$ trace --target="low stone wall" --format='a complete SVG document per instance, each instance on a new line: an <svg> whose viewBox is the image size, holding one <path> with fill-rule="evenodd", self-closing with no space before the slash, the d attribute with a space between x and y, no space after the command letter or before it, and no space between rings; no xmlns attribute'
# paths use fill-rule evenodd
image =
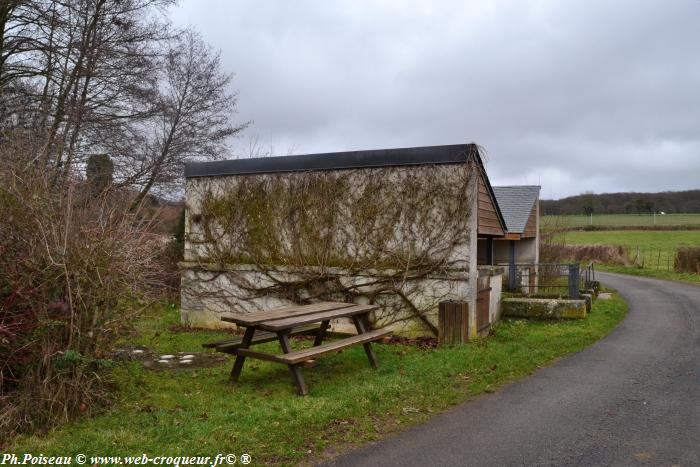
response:
<svg viewBox="0 0 700 467"><path fill-rule="evenodd" d="M581 319L586 318L587 314L586 300L550 299L512 298L502 299L503 316L522 318L549 319Z"/></svg>

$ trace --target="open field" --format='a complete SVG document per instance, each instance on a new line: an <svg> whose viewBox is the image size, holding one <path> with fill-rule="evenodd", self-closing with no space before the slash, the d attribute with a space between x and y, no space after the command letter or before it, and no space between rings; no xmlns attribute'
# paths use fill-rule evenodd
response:
<svg viewBox="0 0 700 467"><path fill-rule="evenodd" d="M646 214L642 215L632 214L606 214L598 215L594 214L591 221L591 217L584 215L542 216L541 221L541 227L544 229L550 229L573 228L579 227L586 228L593 226L593 228L618 227L646 227L651 228L674 227L683 226L700 228L700 214L676 214L658 215L654 216Z"/></svg>
<svg viewBox="0 0 700 467"><path fill-rule="evenodd" d="M375 346L381 367L376 371L369 368L362 348L354 348L337 355L319 360L316 368L303 370L312 393L307 398L295 395L287 369L280 365L258 361L246 362L239 387L226 383L232 359L224 365L208 368L154 371L146 369L137 361L117 364L113 382L119 389L118 398L107 412L56 429L45 435L26 436L3 448L4 452L67 455L196 455L214 456L218 453L250 453L254 464L292 464L320 459L418 423L476 395L492 391L510 381L524 377L561 356L581 350L611 331L626 314L626 304L617 296L611 301L597 301L588 319L573 321L536 321L508 320L496 326L492 336L464 346L422 350L413 345L385 344ZM178 309L169 308L156 310L139 324L140 333L129 343L144 345L158 353L199 352L201 343L226 336L223 332L184 331L176 326L179 320ZM294 346L309 345L308 341L296 340Z"/></svg>
<svg viewBox="0 0 700 467"><path fill-rule="evenodd" d="M671 231L653 231L649 230L641 231L625 230L623 231L570 231L562 233L564 242L571 245L617 245L626 247L630 260L637 264L628 266L616 265L600 265L601 268L609 271L700 284L700 274L682 273L674 271L674 261L677 250L682 247L700 247L700 231L696 230L688 231L677 230Z"/></svg>
<svg viewBox="0 0 700 467"><path fill-rule="evenodd" d="M700 247L700 231L642 231L627 230L623 231L570 231L563 234L566 243L576 245L584 244L593 245L615 245L629 247L631 255L635 253L636 249L660 251L664 254L675 253L680 247L693 246Z"/></svg>

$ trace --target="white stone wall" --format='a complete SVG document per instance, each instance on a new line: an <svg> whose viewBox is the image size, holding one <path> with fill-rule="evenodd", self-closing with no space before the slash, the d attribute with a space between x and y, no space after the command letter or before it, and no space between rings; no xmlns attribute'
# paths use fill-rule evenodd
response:
<svg viewBox="0 0 700 467"><path fill-rule="evenodd" d="M263 287L268 279L264 273L249 265L234 264L222 265L211 264L206 256L207 245L202 242L203 236L198 224L192 221L192 217L200 213L201 194L206 190L216 194L225 192L236 180L238 176L228 177L208 177L188 179L186 185L185 260L182 264L182 322L192 326L213 328L225 325L220 319L220 313L254 311L293 304L283 298L267 296L250 299L238 285L245 280ZM429 277L405 283L406 290L412 302L419 307L429 307L428 319L437 326L437 302L449 299L467 301L470 305L470 329L476 331L477 229L477 178L472 175L464 188L470 196L470 212L454 213L455 216L465 216L470 234L468 244L460 245L453 251L454 268L438 277ZM428 334L428 327L419 321L396 314L401 304L392 302L397 297L381 297L375 302L383 307L374 320L381 326L390 322L391 328L400 333L411 335ZM334 268L330 273L349 284L357 285L373 280L373 271L350 274L343 269ZM444 177L453 177L461 171L474 169L465 164L436 167L444 172ZM292 278L304 272L293 268L276 268L276 273ZM253 177L276 176L301 176L297 173L287 174L253 175ZM405 170L429 170L435 168L428 166L401 168ZM342 323L334 323L337 330L348 330ZM221 241L233 241L223 235ZM388 178L395 171L387 170Z"/></svg>
<svg viewBox="0 0 700 467"><path fill-rule="evenodd" d="M263 285L270 279L251 266L239 265L226 271L215 271L184 264L182 282L181 317L183 324L197 327L212 328L235 327L231 324L220 321L221 314L228 312L250 312L275 308L295 304L279 297L267 296L250 299L240 299L247 295L237 284L243 279ZM450 277L428 277L406 285L407 295L416 306L421 309L435 307L434 313L430 313L427 318L437 327L437 302L447 300L475 300L468 278L463 272L456 272ZM381 310L372 318L376 325L383 327L387 326L399 334L414 336L429 334L429 329L422 323L405 314L396 313L400 306L395 297L385 296L377 299L375 303L381 306ZM346 284L359 285L372 282L377 277L370 275L345 275L342 270L334 270L332 274L337 274ZM333 323L333 330L343 332L354 332L354 327L347 319ZM366 297L360 297L356 304L368 304ZM295 272L287 272L288 278L295 277ZM371 292L371 286L367 286L367 293ZM337 297L337 301L346 301L341 297Z"/></svg>

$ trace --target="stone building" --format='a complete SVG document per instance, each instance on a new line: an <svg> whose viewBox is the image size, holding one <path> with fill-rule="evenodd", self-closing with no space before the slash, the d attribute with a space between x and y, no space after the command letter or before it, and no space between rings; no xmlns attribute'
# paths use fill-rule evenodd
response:
<svg viewBox="0 0 700 467"><path fill-rule="evenodd" d="M477 323L477 297L479 293L478 246L488 249L492 262L500 253L500 243L512 237L498 200L499 194L489 182L478 147L473 144L392 149L189 163L186 167L186 213L185 256L182 265L182 322L194 326L221 327L220 313L247 311L328 299L381 305L381 310L374 318L378 326L389 326L405 334L435 333L439 301L456 300L469 302L471 336L484 324ZM488 321L496 320L499 287L489 287ZM481 274L490 276L490 284L501 281L499 268L489 268ZM334 323L336 330L343 330L343 323Z"/></svg>

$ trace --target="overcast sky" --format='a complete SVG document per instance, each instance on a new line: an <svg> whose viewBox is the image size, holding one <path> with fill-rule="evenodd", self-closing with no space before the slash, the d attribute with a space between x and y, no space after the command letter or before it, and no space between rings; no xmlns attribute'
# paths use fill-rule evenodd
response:
<svg viewBox="0 0 700 467"><path fill-rule="evenodd" d="M185 0L172 13L176 25L193 25L214 48L220 49L225 69L235 72L234 87L239 93L239 118L254 123L235 144L235 152L245 154L251 137L280 155L475 142L486 148L488 173L493 184L541 184L543 198L556 198L583 192L656 191L700 188L700 0L409 1Z"/></svg>

